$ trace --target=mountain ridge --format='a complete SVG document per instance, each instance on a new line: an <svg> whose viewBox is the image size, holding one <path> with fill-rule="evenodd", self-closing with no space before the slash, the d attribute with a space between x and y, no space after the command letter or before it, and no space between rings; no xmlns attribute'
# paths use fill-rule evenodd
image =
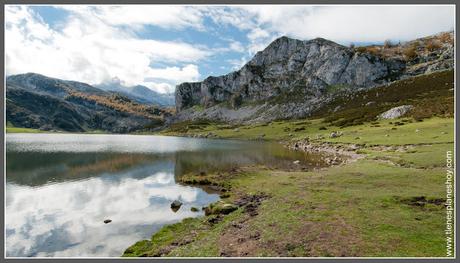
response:
<svg viewBox="0 0 460 263"><path fill-rule="evenodd" d="M80 132L99 130L117 133L123 133L161 126L164 121L164 117L170 115L169 111L150 105L142 104L120 94L102 90L82 82L70 81L47 77L36 73L28 73L6 77L6 114L8 124L18 127L31 128L46 130L56 130Z"/></svg>
<svg viewBox="0 0 460 263"><path fill-rule="evenodd" d="M108 91L118 92L125 96L126 96L140 103L147 104L152 104L157 105L161 107L169 107L174 106L174 94L170 93L160 93L150 89L147 87L142 85L128 86L124 86L118 83L102 83L94 86L98 88Z"/></svg>
<svg viewBox="0 0 460 263"><path fill-rule="evenodd" d="M258 53L240 69L221 76L211 76L200 82L182 83L177 86L175 97L177 114L174 121L205 119L233 122L267 121L277 119L309 117L314 111L330 101L333 91L353 92L362 89L367 89L387 84L393 81L436 71L453 68L453 33L450 32L411 41L396 45L388 43L382 46L356 47L347 47L323 38L317 38L310 40L298 40L284 36L276 39L263 50ZM406 55L413 48L416 56Z"/></svg>

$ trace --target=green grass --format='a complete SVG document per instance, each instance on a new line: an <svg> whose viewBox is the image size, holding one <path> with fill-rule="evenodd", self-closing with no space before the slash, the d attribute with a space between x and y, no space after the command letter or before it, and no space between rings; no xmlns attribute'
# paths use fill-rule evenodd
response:
<svg viewBox="0 0 460 263"><path fill-rule="evenodd" d="M166 227L154 235L151 240L138 243L127 250L124 256L150 256L155 255L172 244L181 244L167 251L163 256L219 256L221 252L226 250L225 237L231 236L232 224L243 222L245 228L250 232L260 234L258 245L247 255L254 256L400 256L444 256L444 211L442 205L428 205L424 208L414 207L397 201L404 198L423 196L430 198L440 198L444 197L443 169L429 169L403 168L370 160L363 160L343 167L335 167L321 172L288 172L264 170L249 170L229 181L239 193L252 194L263 192L272 196L259 207L257 216L249 217L240 210L225 216L225 220L211 227L204 218L187 219L180 223ZM250 238L250 233L240 232L238 237L243 240ZM240 246L244 249L244 241Z"/></svg>
<svg viewBox="0 0 460 263"><path fill-rule="evenodd" d="M265 140L289 141L310 137L314 143L356 144L365 145L358 151L366 156L353 163L305 172L273 170L262 167L247 167L235 173L221 173L205 175L188 174L179 180L185 183L225 185L229 191L225 200L230 203L244 196L263 193L271 196L258 207L256 216L250 216L241 208L225 217L213 226L208 223L210 216L185 220L154 234L151 240L138 243L127 250L125 256L289 256L313 256L441 257L445 256L445 212L443 204L426 203L422 206L416 206L404 201L423 196L428 200L445 198L445 156L447 150L453 150L454 128L454 119L434 117L419 122L411 118L375 122L342 128L325 124L324 119L285 121L236 127L212 122L203 122L187 127L185 134L205 134L211 132L222 138L257 139L263 134ZM334 139L327 136L334 130L342 130L343 136ZM170 130L162 134L182 134ZM317 135L323 135L323 139L316 139ZM319 130L324 125L328 130ZM395 125L396 121L405 125ZM234 226L241 225L241 229Z"/></svg>
<svg viewBox="0 0 460 263"><path fill-rule="evenodd" d="M211 132L221 138L247 139L282 140L294 140L308 138L315 140L319 135L325 138L317 141L340 143L373 144L390 145L416 144L431 143L444 143L453 142L453 129L454 123L452 118L444 118L434 117L420 122L412 119L403 119L379 121L378 124L367 123L343 128L331 125L325 125L323 119L288 121L277 121L266 124L257 124L238 127L225 124L208 123L204 122L194 124L188 123L187 129L179 130L166 130L159 133L165 135L205 135ZM343 136L336 138L329 138L332 131L339 131L343 132ZM404 125L396 125L395 122L404 123ZM320 130L324 125L328 129ZM409 120L405 123L401 120Z"/></svg>
<svg viewBox="0 0 460 263"><path fill-rule="evenodd" d="M6 129L6 133L42 133L45 132L37 129L28 128L10 127L7 126Z"/></svg>
<svg viewBox="0 0 460 263"><path fill-rule="evenodd" d="M6 132L9 133L57 133L55 132L62 133L67 133L69 132L60 131L56 131L54 132L36 129L30 128L24 128L7 126L6 128ZM107 134L107 132L102 130L94 130L90 131L80 132L83 134Z"/></svg>

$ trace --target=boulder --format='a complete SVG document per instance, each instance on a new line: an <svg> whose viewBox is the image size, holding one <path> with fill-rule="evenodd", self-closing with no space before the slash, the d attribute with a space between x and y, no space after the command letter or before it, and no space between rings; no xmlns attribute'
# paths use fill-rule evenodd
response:
<svg viewBox="0 0 460 263"><path fill-rule="evenodd" d="M216 203L214 203L205 208L205 215L211 215L228 214L238 209L238 206L235 205L230 203L227 203L220 201Z"/></svg>
<svg viewBox="0 0 460 263"><path fill-rule="evenodd" d="M180 208L182 204L183 203L178 200L174 200L171 204L171 208L173 209Z"/></svg>
<svg viewBox="0 0 460 263"><path fill-rule="evenodd" d="M332 132L330 135L330 138L336 138L342 136L342 132L338 131L340 132L334 132L336 131Z"/></svg>
<svg viewBox="0 0 460 263"><path fill-rule="evenodd" d="M384 112L378 116L378 119L395 119L400 117L404 115L412 109L414 107L411 105L403 105L401 106L395 107L390 109L390 110Z"/></svg>

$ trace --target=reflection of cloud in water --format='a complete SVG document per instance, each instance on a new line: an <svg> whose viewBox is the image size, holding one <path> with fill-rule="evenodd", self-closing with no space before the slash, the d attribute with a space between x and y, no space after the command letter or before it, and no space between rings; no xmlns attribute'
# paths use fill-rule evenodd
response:
<svg viewBox="0 0 460 263"><path fill-rule="evenodd" d="M224 170L234 166L261 164L272 166L290 164L296 159L306 164L316 159L302 153L289 151L280 145L257 142L244 142L225 140L212 140L157 136L46 134L7 134L7 146L6 229L6 248L8 256L120 256L127 247L139 240L148 238L163 225L176 222L186 217L201 216L202 212L194 213L189 210L192 206L201 207L217 200L219 196L207 194L199 188L177 185L174 177L189 172ZM184 204L175 214L169 206L174 199L180 199ZM106 219L114 220L109 224L102 223Z"/></svg>
<svg viewBox="0 0 460 263"><path fill-rule="evenodd" d="M227 142L223 139L220 143L210 142L204 139L190 139L178 137L131 135L83 134L76 136L73 134L45 134L7 134L7 151L26 152L71 152L75 153L82 152L108 152L131 153L170 153L180 151L194 151L204 147L219 148L224 148L235 147L238 142Z"/></svg>
<svg viewBox="0 0 460 263"><path fill-rule="evenodd" d="M175 184L173 173L158 172L150 176L139 179L124 177L117 180L109 180L105 177L94 177L84 181L58 183L35 188L7 183L7 191L6 222L7 230L6 247L8 256L119 256L128 246L141 239L149 238L151 234L163 224L175 222L183 218L201 215L190 211L191 206L203 206L210 202L217 200L217 196L207 194L200 189ZM170 208L170 203L179 197L184 204L176 214ZM108 218L113 219L112 223L105 225L103 220Z"/></svg>

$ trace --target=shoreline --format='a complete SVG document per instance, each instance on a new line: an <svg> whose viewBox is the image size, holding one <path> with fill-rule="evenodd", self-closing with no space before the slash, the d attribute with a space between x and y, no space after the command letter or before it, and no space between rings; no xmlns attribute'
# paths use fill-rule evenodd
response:
<svg viewBox="0 0 460 263"><path fill-rule="evenodd" d="M198 133L211 131L216 134L212 139L263 141L277 143L292 150L310 152L325 152L330 155L327 167L304 170L293 164L294 169L271 168L260 166L243 167L223 172L206 174L190 173L181 178L179 184L209 187L220 190L221 200L205 208L208 214L202 217L185 219L178 223L164 226L148 240L140 241L127 248L123 256L213 257L276 256L298 257L377 256L385 252L385 256L409 256L414 257L443 256L440 238L437 233L441 228L442 208L434 201L443 199L442 189L437 182L444 163L445 150L453 148L453 118L431 118L421 122L410 122L393 130L390 122L381 122L379 127L367 124L340 129L344 134L334 139L329 136L336 127L330 127L325 131L318 131L318 126L323 125L320 121L315 121L305 130L290 136L285 127L298 127L298 122L278 122L263 126L240 127L239 132L213 127L201 128ZM153 134L126 134L131 135L193 137L194 131L182 135L165 132ZM393 231L375 230L385 227L390 221ZM394 246L394 238L401 238L398 247ZM333 158L340 153L343 157L340 161ZM424 235L423 241L414 237ZM331 229L340 229L340 235ZM379 246L375 248L375 240L379 241ZM309 139L319 135L321 139ZM424 200L421 204L412 200ZM333 244L326 248L323 244ZM260 134L267 135L260 139Z"/></svg>
<svg viewBox="0 0 460 263"><path fill-rule="evenodd" d="M127 248L123 256L211 257L222 256L321 256L375 256L386 250L386 256L442 256L442 243L432 243L437 232L428 232L431 250L421 251L413 240L406 240L404 245L394 247L392 234L375 232L374 224L380 225L386 220L394 220L393 225L402 227L397 236L425 233L429 223L432 230L439 228L437 219L431 219L420 225L419 217L438 218L443 215L439 205L431 204L431 200L442 199L442 190L435 182L443 161L437 156L454 145L450 140L440 141L426 136L419 141L414 139L406 144L358 143L347 143L348 131L344 131L344 136L334 141L325 137L321 140L310 140L306 138L286 138L277 133L280 139L263 139L279 143L292 150L311 152L325 152L333 156L339 153L346 158L337 162L332 157L327 167L311 170L258 167L241 167L236 170L203 175L191 173L181 177L181 183L199 186L213 185L225 186L221 200L205 209L213 211L197 219L186 219L178 223L166 226L152 235L152 239L140 241ZM294 229L274 239L269 238L280 228L271 226L281 224L293 225ZM426 200L429 210L414 210L411 199L420 197ZM304 240L306 236L328 237L320 242ZM327 226L331 224L345 232L337 236ZM235 132L236 138L227 133L220 139L246 139ZM285 242L291 243L295 249L275 248ZM444 134L443 127L435 124L436 133ZM401 221L407 214L413 215L416 219ZM229 212L221 213L223 206L232 207ZM288 214L298 219L282 220ZM374 238L381 241L379 247L374 246ZM412 188L399 188L408 183L412 184ZM324 243L337 244L327 248L323 247ZM303 210L292 209L299 205ZM297 194L305 197L296 199ZM413 123L418 127L423 124ZM304 192L303 187L310 190ZM307 225L315 225L313 229ZM187 133L186 137L194 136Z"/></svg>

